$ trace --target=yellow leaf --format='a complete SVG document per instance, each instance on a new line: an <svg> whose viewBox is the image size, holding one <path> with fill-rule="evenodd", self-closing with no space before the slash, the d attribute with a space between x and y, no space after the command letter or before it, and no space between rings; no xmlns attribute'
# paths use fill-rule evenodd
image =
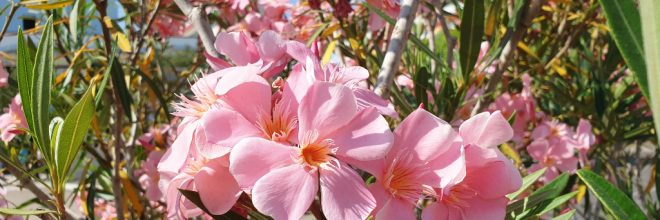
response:
<svg viewBox="0 0 660 220"><path fill-rule="evenodd" d="M335 40L336 41L331 41L326 48L326 49L322 58L322 64L327 64L330 60L335 49L337 41Z"/></svg>
<svg viewBox="0 0 660 220"><path fill-rule="evenodd" d="M130 43L128 39L124 34L120 32L117 32L113 34L113 39L114 37L117 41L117 44L120 49L124 52L131 52L132 50Z"/></svg>
<svg viewBox="0 0 660 220"><path fill-rule="evenodd" d="M583 199L586 194L587 190L586 186L582 184L581 183L578 187L578 192L576 196L576 199L577 203L580 203L582 199Z"/></svg>
<svg viewBox="0 0 660 220"><path fill-rule="evenodd" d="M354 38L349 38L349 42L351 47L356 54L360 58L364 58L365 56L365 55L361 49L360 51L360 45L359 41Z"/></svg>
<svg viewBox="0 0 660 220"><path fill-rule="evenodd" d="M57 9L65 7L73 3L73 0L67 0L51 2L48 2L48 0L31 0L27 1L23 1L19 3L26 7L30 9L45 10Z"/></svg>
<svg viewBox="0 0 660 220"><path fill-rule="evenodd" d="M520 49L524 51L531 56L537 60L539 60L538 55L528 47L525 43L521 42L519 42L517 46Z"/></svg>
<svg viewBox="0 0 660 220"><path fill-rule="evenodd" d="M485 28L485 32L484 32L486 36L492 36L493 33L495 29L495 23L497 16L498 15L493 14L491 15L489 15L487 19Z"/></svg>
<svg viewBox="0 0 660 220"><path fill-rule="evenodd" d="M113 22L112 21L110 17L106 16L103 19L105 26L111 29L114 28Z"/></svg>
<svg viewBox="0 0 660 220"><path fill-rule="evenodd" d="M514 149L509 145L505 143L500 145L500 149L503 154L509 158L513 160L516 166L517 167L521 166L522 162L522 161L519 155L515 149Z"/></svg>
<svg viewBox="0 0 660 220"><path fill-rule="evenodd" d="M120 176L120 181L126 194L126 195L130 201L138 215L138 216L142 216L141 215L144 210L144 208L139 199L139 197L135 188L131 182L127 174L123 169L120 173L119 178Z"/></svg>
<svg viewBox="0 0 660 220"><path fill-rule="evenodd" d="M564 77L568 77L568 74L565 68L561 67L561 66L556 64L556 62L552 62L554 63L551 66L551 68L557 72L560 76Z"/></svg>
<svg viewBox="0 0 660 220"><path fill-rule="evenodd" d="M326 30L324 30L320 36L322 37L320 38L325 38L332 35L340 26L338 23L333 23L333 24L327 27Z"/></svg>

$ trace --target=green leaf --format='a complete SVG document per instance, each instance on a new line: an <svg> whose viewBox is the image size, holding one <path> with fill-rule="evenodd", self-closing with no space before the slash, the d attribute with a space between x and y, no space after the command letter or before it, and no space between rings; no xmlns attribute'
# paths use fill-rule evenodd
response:
<svg viewBox="0 0 660 220"><path fill-rule="evenodd" d="M86 92L78 103L75 104L62 123L60 131L57 135L57 144L54 146L55 150L55 159L57 166L57 172L60 177L60 181L64 183L68 174L68 171L72 163L79 151L83 140L91 124L95 111L93 89L93 87L89 87Z"/></svg>
<svg viewBox="0 0 660 220"><path fill-rule="evenodd" d="M574 210L572 210L568 212L558 216L552 219L553 220L568 220L572 219L572 218L574 215L576 211Z"/></svg>
<svg viewBox="0 0 660 220"><path fill-rule="evenodd" d="M0 213L7 215L18 215L22 216L31 215L40 215L45 214L56 213L55 211L49 210L24 210L20 209L4 208L0 208Z"/></svg>
<svg viewBox="0 0 660 220"><path fill-rule="evenodd" d="M76 0L71 10L69 17L69 28L70 34L72 38L75 43L79 42L79 34L78 36L79 30L79 19L80 7L81 1L84 5L84 0Z"/></svg>
<svg viewBox="0 0 660 220"><path fill-rule="evenodd" d="M33 58L25 41L24 35L22 30L20 27L18 31L17 54L17 77L19 88L19 92L21 96L24 114L26 118L29 128L34 128L34 121L30 112L32 108L32 103L31 98L32 88L33 62Z"/></svg>
<svg viewBox="0 0 660 220"><path fill-rule="evenodd" d="M634 0L599 0L605 14L609 28L616 44L628 66L634 73L638 84L644 96L649 97L649 89L647 79L647 70L645 65L644 46L642 35L641 20L640 14L636 8ZM648 7L652 8L658 6L651 6L657 2L653 2ZM654 37L653 41L657 40Z"/></svg>
<svg viewBox="0 0 660 220"><path fill-rule="evenodd" d="M484 34L484 23L485 19L484 2L483 0L465 0L463 13L461 18L460 41L460 46L459 51L461 67L464 76L468 76L474 68L479 54L482 38Z"/></svg>
<svg viewBox="0 0 660 220"><path fill-rule="evenodd" d="M551 211L556 208L565 203L569 200L575 197L575 195L579 192L575 191L574 192L568 193L564 195L554 198L550 200L545 200L548 202L544 202L545 204L538 206L543 208L536 212L535 213L536 216L540 217L547 212Z"/></svg>
<svg viewBox="0 0 660 220"><path fill-rule="evenodd" d="M124 72L121 65L117 60L118 59L113 59L110 65L110 71L112 84L114 88L118 91L119 98L123 109L125 114L129 120L132 120L131 110L130 106L132 102L132 99L127 87L127 84L125 78Z"/></svg>
<svg viewBox="0 0 660 220"><path fill-rule="evenodd" d="M523 199L516 201L512 203L507 206L507 212L523 213L523 209L528 209L534 207L542 202L547 199L552 198L559 196L566 186L568 182L569 178L568 173L563 173L555 179L549 183L534 192L527 197Z"/></svg>
<svg viewBox="0 0 660 220"><path fill-rule="evenodd" d="M521 188L517 191L506 196L510 199L515 199L534 183L546 172L547 168L543 168L534 172L533 173L528 175L523 178L523 182Z"/></svg>
<svg viewBox="0 0 660 220"><path fill-rule="evenodd" d="M643 0L639 0L641 15L645 18L642 22L643 27L644 47L646 58L646 66L648 69L648 80L650 91L649 98L653 116L655 127L655 132L660 140L660 57L660 42L657 41L660 37L660 10L660 6L657 1ZM660 150L656 150L656 163L655 167L656 173L656 193L659 199L660 197Z"/></svg>
<svg viewBox="0 0 660 220"><path fill-rule="evenodd" d="M587 170L578 170L577 174L580 178L600 201L608 212L616 219L647 219L645 215L637 205L625 194L606 180L597 174Z"/></svg>
<svg viewBox="0 0 660 220"><path fill-rule="evenodd" d="M38 146L44 155L45 160L52 163L52 156L48 148L50 145L50 139L48 135L48 128L50 121L49 115L50 101L50 94L52 82L53 68L53 41L54 43L52 15L46 23L45 28L40 39L36 54L30 88L31 94L31 106L28 111L33 121L33 125L30 129L34 136Z"/></svg>

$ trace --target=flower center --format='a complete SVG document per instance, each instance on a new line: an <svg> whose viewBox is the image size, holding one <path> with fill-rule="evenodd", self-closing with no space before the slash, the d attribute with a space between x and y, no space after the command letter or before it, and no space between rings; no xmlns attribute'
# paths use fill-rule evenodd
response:
<svg viewBox="0 0 660 220"><path fill-rule="evenodd" d="M207 159L202 157L203 158L196 159L192 159L184 169L183 172L187 173L189 175L193 176L197 174L205 165L208 161Z"/></svg>
<svg viewBox="0 0 660 220"><path fill-rule="evenodd" d="M412 163L412 155L408 153L404 153L393 161L386 171L382 183L384 187L392 196L403 199L414 204L425 194L430 195L435 194L432 188L419 182L421 178L427 171L418 166L410 166Z"/></svg>
<svg viewBox="0 0 660 220"><path fill-rule="evenodd" d="M215 94L213 89L205 80L199 80L195 85L191 86L191 89L194 94L194 98L190 99L182 95L178 95L182 102L175 103L173 106L176 111L172 114L179 117L183 117L190 116L199 118L203 116L215 103L218 98Z"/></svg>
<svg viewBox="0 0 660 220"><path fill-rule="evenodd" d="M273 105L271 117L260 117L259 119L258 126L265 136L269 139L273 141L280 142L287 142L291 133L297 128L297 124L298 122L295 116L290 113L289 105L283 103L280 101Z"/></svg>
<svg viewBox="0 0 660 220"><path fill-rule="evenodd" d="M335 152L334 144L332 140L328 139L318 140L318 132L314 131L306 134L301 141L300 146L300 155L301 162L313 167L318 167L332 160L333 158L332 156Z"/></svg>
<svg viewBox="0 0 660 220"><path fill-rule="evenodd" d="M459 184L454 186L453 186L449 193L442 198L443 202L448 205L458 208L469 208L470 206L468 200L476 196L477 195L476 191L471 188L465 184Z"/></svg>

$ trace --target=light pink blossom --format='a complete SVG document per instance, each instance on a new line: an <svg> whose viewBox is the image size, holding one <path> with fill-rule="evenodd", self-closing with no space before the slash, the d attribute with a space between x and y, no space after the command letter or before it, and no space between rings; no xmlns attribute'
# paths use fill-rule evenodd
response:
<svg viewBox="0 0 660 220"><path fill-rule="evenodd" d="M5 68L1 59L0 61L0 88L7 86L9 74Z"/></svg>
<svg viewBox="0 0 660 220"><path fill-rule="evenodd" d="M278 34L272 31L264 31L260 36L257 42L252 41L245 32L240 32L222 33L218 34L215 44L216 49L230 59L233 64L237 66L253 66L259 69L261 74L264 78L271 78L279 74L285 67L289 59L286 53L286 41L281 38ZM208 62L216 71L230 66L227 62L219 58L214 57L205 53Z"/></svg>
<svg viewBox="0 0 660 220"><path fill-rule="evenodd" d="M440 174L451 177L461 171L462 167L457 163L460 155L461 142L457 134L449 124L421 108L416 110L403 120L395 130L393 147L383 159L372 163L365 169L374 175L376 182L368 186L377 201L377 207L374 212L375 219L415 219L414 209L419 199L436 196L433 187L449 183L449 178L441 179Z"/></svg>
<svg viewBox="0 0 660 220"><path fill-rule="evenodd" d="M154 150L149 153L146 160L142 164L142 170L144 173L139 179L139 181L145 191L145 197L151 201L159 201L162 199L163 195L158 185L160 178L157 168L158 163L163 156L164 152L160 150Z"/></svg>
<svg viewBox="0 0 660 220"><path fill-rule="evenodd" d="M322 68L319 59L313 52L302 43L294 41L287 42L287 52L291 57L299 62L293 69L289 75L286 85L298 101L305 95L307 90L316 81L329 82L346 86L350 88L356 98L358 109L364 109L370 107L374 107L382 114L397 118L398 114L394 109L393 105L388 101L380 97L373 92L365 88L360 87L359 83L365 80L369 77L369 72L365 68L358 66L343 67L333 64L328 64Z"/></svg>
<svg viewBox="0 0 660 220"><path fill-rule="evenodd" d="M283 144L260 138L250 138L243 140L236 145L230 155L230 169L240 185L247 191L251 191L253 203L258 210L277 219L298 219L303 215L315 198L320 187L322 209L328 219L365 219L375 206L374 198L365 187L361 178L348 164L363 169L367 169L368 164L385 156L391 145L392 135L384 118L373 107L359 111L356 99L351 90L344 86L326 82L316 82L311 86L301 101L298 110L299 128L297 145Z"/></svg>
<svg viewBox="0 0 660 220"><path fill-rule="evenodd" d="M513 132L506 120L499 112L490 113L486 112L477 115L463 122L459 129L459 134L463 140L463 144L457 165L461 167L460 172L441 172L442 180L447 182L436 189L438 194L437 201L427 206L423 211L422 219L504 219L508 200L505 196L519 189L522 184L522 179L517 169L496 147L512 138Z"/></svg>
<svg viewBox="0 0 660 220"><path fill-rule="evenodd" d="M27 122L22 108L21 98L20 95L16 95L12 100L8 108L5 108L4 114L0 115L0 139L5 142L10 142L17 134L22 134L24 130L28 128Z"/></svg>

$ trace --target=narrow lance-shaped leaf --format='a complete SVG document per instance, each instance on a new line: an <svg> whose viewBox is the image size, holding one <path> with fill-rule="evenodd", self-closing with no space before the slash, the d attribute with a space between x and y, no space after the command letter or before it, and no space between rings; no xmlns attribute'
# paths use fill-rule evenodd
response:
<svg viewBox="0 0 660 220"><path fill-rule="evenodd" d="M647 219L645 215L638 206L634 203L632 199L622 192L619 189L612 185L606 180L597 174L587 170L578 170L577 173L580 178L600 201L608 212L616 219L626 220L627 219Z"/></svg>
<svg viewBox="0 0 660 220"><path fill-rule="evenodd" d="M543 168L543 169L538 170L528 175L523 178L523 183L520 189L517 191L506 196L510 199L515 199L534 183L546 172L547 168Z"/></svg>
<svg viewBox="0 0 660 220"><path fill-rule="evenodd" d="M71 12L69 18L69 30L73 39L74 43L78 43L79 41L78 37L79 37L78 33L79 27L79 14L81 10L80 9L80 4L84 4L84 0L76 0L71 10Z"/></svg>
<svg viewBox="0 0 660 220"><path fill-rule="evenodd" d="M18 32L17 53L17 76L19 91L21 97L23 109L29 128L34 128L34 122L32 116L30 112L32 108L32 103L31 99L33 67L33 58L26 43L22 29L19 28Z"/></svg>
<svg viewBox="0 0 660 220"><path fill-rule="evenodd" d="M0 208L0 212L1 214L10 215L17 215L21 216L32 215L39 215L53 213L53 214L57 212L50 210L24 210L20 209L4 208Z"/></svg>
<svg viewBox="0 0 660 220"><path fill-rule="evenodd" d="M120 63L114 58L110 64L110 71L113 88L117 90L122 107L126 116L131 120L132 120L131 110L130 106L132 102L132 99L127 87L127 84L125 79L124 72Z"/></svg>
<svg viewBox="0 0 660 220"><path fill-rule="evenodd" d="M93 88L90 87L79 102L73 107L64 120L61 126L57 139L57 143L55 146L55 160L57 164L57 170L61 181L65 182L68 171L72 163L79 151L83 140L88 131L95 113L94 103Z"/></svg>
<svg viewBox="0 0 660 220"><path fill-rule="evenodd" d="M33 121L33 127L30 128L34 135L38 145L44 154L45 161L52 161L52 157L49 153L50 140L48 134L48 128L50 121L49 115L50 99L50 94L52 82L53 66L53 44L54 40L53 35L53 28L52 17L49 17L41 37L34 62L33 72L31 82L31 103L30 114Z"/></svg>
<svg viewBox="0 0 660 220"><path fill-rule="evenodd" d="M649 98L653 115L656 134L660 140L660 111L660 42L657 40L660 39L660 12L660 4L654 0L640 0L640 7L641 15L645 18L642 22L644 44L644 48L646 59L646 66L648 70L648 78L650 98ZM658 198L660 198L660 150L656 150L655 172L656 192Z"/></svg>
<svg viewBox="0 0 660 220"><path fill-rule="evenodd" d="M599 0L607 19L608 26L615 42L629 68L630 68L635 75L635 78L644 96L649 97L649 89L647 79L647 70L645 65L644 46L642 35L641 20L640 14L635 5L635 0ZM651 4L656 4L656 1ZM651 18L645 20L653 19Z"/></svg>
<svg viewBox="0 0 660 220"><path fill-rule="evenodd" d="M480 46L484 32L484 25L485 19L484 4L485 4L483 0L465 0L464 8L461 20L460 39L460 44L459 53L462 73L466 76L472 71L479 55Z"/></svg>

